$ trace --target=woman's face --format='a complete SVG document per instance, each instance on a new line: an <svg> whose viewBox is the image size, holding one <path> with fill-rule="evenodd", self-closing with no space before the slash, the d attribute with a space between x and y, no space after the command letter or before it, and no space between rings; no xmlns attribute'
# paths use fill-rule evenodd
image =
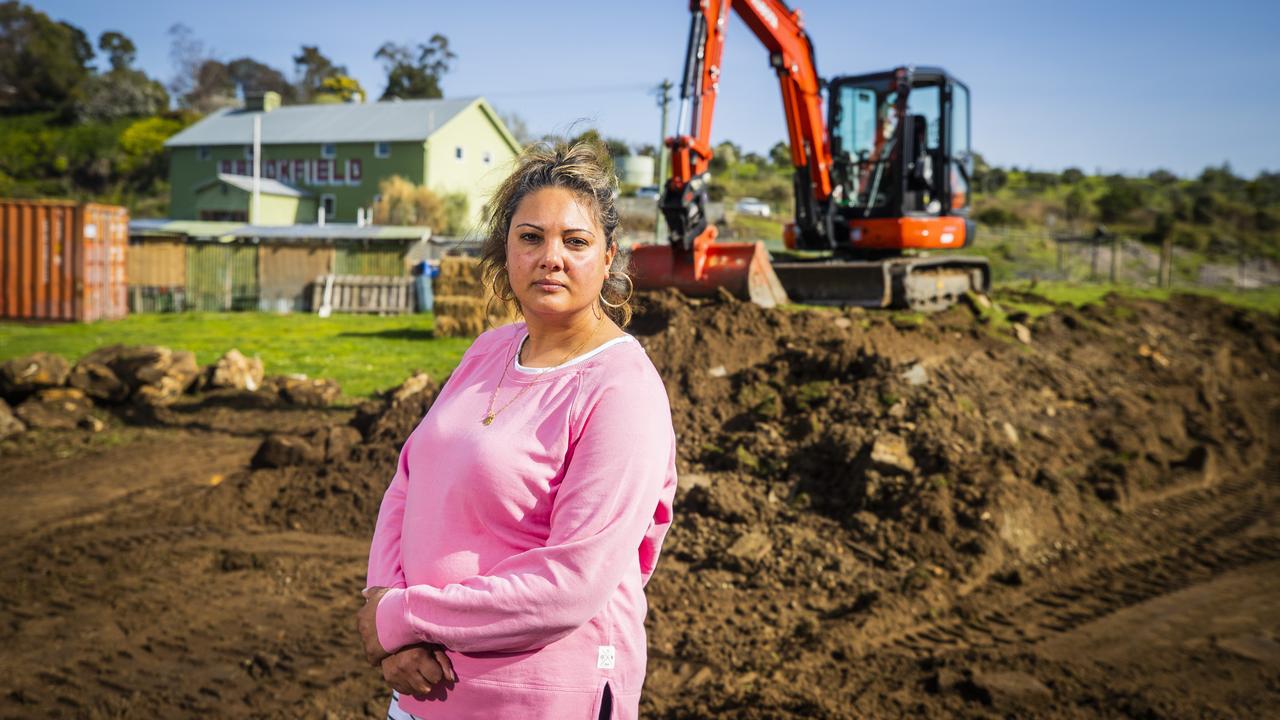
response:
<svg viewBox="0 0 1280 720"><path fill-rule="evenodd" d="M513 214L507 240L507 268L511 286L525 316L546 317L570 315L588 310L598 299L615 251L607 248L604 233L589 202L572 191L557 187L548 187L532 192L523 198Z"/></svg>

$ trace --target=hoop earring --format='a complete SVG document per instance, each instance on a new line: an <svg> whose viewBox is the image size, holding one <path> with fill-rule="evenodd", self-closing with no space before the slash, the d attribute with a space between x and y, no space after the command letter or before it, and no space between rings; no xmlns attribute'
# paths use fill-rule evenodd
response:
<svg viewBox="0 0 1280 720"><path fill-rule="evenodd" d="M634 284L630 277L627 273L619 271L610 272L610 276L616 274L620 275L626 279L628 283L628 292L626 298L616 304L610 303L604 298L604 290L602 289L600 296L601 303L608 307L616 309L622 307L628 303L634 294Z"/></svg>

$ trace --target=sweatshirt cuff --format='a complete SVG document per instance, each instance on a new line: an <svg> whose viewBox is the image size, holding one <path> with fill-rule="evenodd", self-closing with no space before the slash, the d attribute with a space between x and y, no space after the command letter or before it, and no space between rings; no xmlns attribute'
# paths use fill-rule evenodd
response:
<svg viewBox="0 0 1280 720"><path fill-rule="evenodd" d="M388 591L380 599L375 618L377 637L384 650L393 653L406 646L422 642L413 629L409 621L407 610L407 589L397 588Z"/></svg>

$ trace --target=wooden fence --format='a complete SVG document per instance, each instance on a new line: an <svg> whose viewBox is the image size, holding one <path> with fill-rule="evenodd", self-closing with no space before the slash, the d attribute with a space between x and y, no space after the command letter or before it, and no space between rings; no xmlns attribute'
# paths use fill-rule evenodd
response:
<svg viewBox="0 0 1280 720"><path fill-rule="evenodd" d="M415 310L414 281L413 277L345 275L321 275L313 282L312 308L324 316L330 313L363 313L385 315L411 313Z"/></svg>

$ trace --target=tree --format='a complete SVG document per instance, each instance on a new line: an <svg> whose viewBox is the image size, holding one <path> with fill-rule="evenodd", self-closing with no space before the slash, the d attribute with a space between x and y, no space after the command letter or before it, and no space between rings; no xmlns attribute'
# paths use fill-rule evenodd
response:
<svg viewBox="0 0 1280 720"><path fill-rule="evenodd" d="M1107 179L1108 186L1106 191L1099 197L1096 203L1102 223L1113 223L1122 219L1132 211L1142 206L1143 200L1141 192L1135 183L1122 176L1114 175Z"/></svg>
<svg viewBox="0 0 1280 720"><path fill-rule="evenodd" d="M605 137L603 142L611 158L623 158L628 156L632 153L629 144L625 141L618 138L610 137Z"/></svg>
<svg viewBox="0 0 1280 720"><path fill-rule="evenodd" d="M148 117L133 122L120 134L119 145L121 156L118 169L125 175L148 184L156 179L164 176L165 168L163 143L170 137L182 129L186 124L182 120L169 117Z"/></svg>
<svg viewBox="0 0 1280 720"><path fill-rule="evenodd" d="M1087 199L1081 189L1077 187L1071 190L1065 198L1065 215L1069 223L1080 220L1085 216Z"/></svg>
<svg viewBox="0 0 1280 720"><path fill-rule="evenodd" d="M430 227L434 231L447 235L458 234L463 231L467 216L467 199L465 194L459 193L441 196L424 186L416 185L399 175L392 175L379 183L379 199L373 209L374 223L381 225L406 225Z"/></svg>
<svg viewBox="0 0 1280 720"><path fill-rule="evenodd" d="M780 141L771 147L769 154L769 161L776 167L782 169L789 169L793 168L790 147L788 143Z"/></svg>
<svg viewBox="0 0 1280 720"><path fill-rule="evenodd" d="M319 103L338 103L363 102L367 96L366 92L356 79L346 75L340 74L327 77L322 81L319 89L313 99Z"/></svg>
<svg viewBox="0 0 1280 720"><path fill-rule="evenodd" d="M195 71L193 84L189 92L182 96L182 105L201 114L205 114L222 108L238 105L236 94L236 83L227 65L215 59L206 59Z"/></svg>
<svg viewBox="0 0 1280 720"><path fill-rule="evenodd" d="M168 85L171 95L176 98L183 107L191 107L188 98L196 90L203 66L213 58L202 42L195 37L193 31L184 24L176 23L168 31L170 38L170 60L175 72Z"/></svg>
<svg viewBox="0 0 1280 720"><path fill-rule="evenodd" d="M141 117L158 114L166 110L169 104L169 97L163 85L137 70L114 70L107 73L90 77L78 88L73 108L74 116L80 120L111 120L130 117Z"/></svg>
<svg viewBox="0 0 1280 720"><path fill-rule="evenodd" d="M1061 178L1064 183L1073 185L1083 180L1085 176L1083 172L1078 168L1070 167L1063 171Z"/></svg>
<svg viewBox="0 0 1280 720"><path fill-rule="evenodd" d="M0 3L0 112L29 112L64 108L75 90L91 73L88 63L95 54L83 31L69 24L51 20L45 13L13 0Z"/></svg>
<svg viewBox="0 0 1280 720"><path fill-rule="evenodd" d="M142 72L131 67L136 55L136 47L128 37L116 31L108 31L100 34L98 46L107 56L111 68L107 73L90 76L76 90L73 110L76 117L81 120L112 120L120 118L153 115L168 109L169 97L163 86Z"/></svg>
<svg viewBox="0 0 1280 720"><path fill-rule="evenodd" d="M346 66L336 65L315 46L303 45L298 55L293 56L296 80L294 94L299 102L311 102L316 96L324 91L324 84L327 79L335 77L345 77L349 75Z"/></svg>
<svg viewBox="0 0 1280 720"><path fill-rule="evenodd" d="M122 71L130 69L136 57L136 46L129 38L120 32L108 31L100 34L98 46L107 56L112 71Z"/></svg>
<svg viewBox="0 0 1280 720"><path fill-rule="evenodd" d="M226 63L227 73L242 96L270 91L278 93L284 102L292 102L294 98L294 87L280 71L248 57L243 57Z"/></svg>
<svg viewBox="0 0 1280 720"><path fill-rule="evenodd" d="M457 57L449 48L448 38L438 33L433 35L428 42L419 44L416 53L407 45L398 45L388 42L381 46L375 54L376 59L382 60L387 73L387 86L381 99L430 99L443 97L440 81L450 68L450 62Z"/></svg>

